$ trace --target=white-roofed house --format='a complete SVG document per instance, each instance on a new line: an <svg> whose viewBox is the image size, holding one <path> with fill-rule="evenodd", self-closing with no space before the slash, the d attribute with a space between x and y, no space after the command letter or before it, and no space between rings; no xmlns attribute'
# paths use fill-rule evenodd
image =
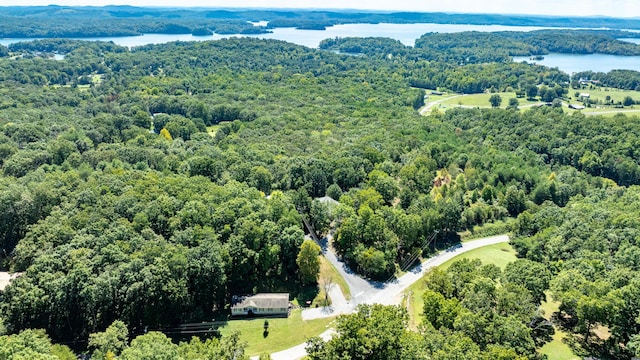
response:
<svg viewBox="0 0 640 360"><path fill-rule="evenodd" d="M231 307L231 315L234 316L284 316L288 316L290 306L288 293L261 293L243 297L237 297Z"/></svg>

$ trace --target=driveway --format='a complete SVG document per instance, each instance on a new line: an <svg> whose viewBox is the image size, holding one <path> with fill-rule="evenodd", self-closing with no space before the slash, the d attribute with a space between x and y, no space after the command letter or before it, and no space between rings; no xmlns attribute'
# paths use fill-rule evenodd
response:
<svg viewBox="0 0 640 360"><path fill-rule="evenodd" d="M354 274L339 261L336 267L341 274L346 275L345 279L350 287L353 297L346 308L336 304L335 311L311 309L305 311L317 310L311 316L324 317L321 315L332 316L342 313L350 313L354 311L356 305L360 303L392 305L400 304L404 290L417 281L431 268L440 265L458 255L481 247L510 241L507 235L501 235L471 241L452 247L429 259L394 281L384 284L371 283ZM306 356L305 344L301 344L291 348L271 354L272 360L291 360L300 359ZM332 264L331 256L337 262L334 252L329 249L328 243L322 244L323 252ZM326 341L336 332L332 328L319 335ZM335 288L342 295L338 286L334 285L330 291L330 295L334 303ZM361 292L354 294L353 282ZM260 357L255 356L251 358L256 360ZM339 302L343 300L336 298Z"/></svg>

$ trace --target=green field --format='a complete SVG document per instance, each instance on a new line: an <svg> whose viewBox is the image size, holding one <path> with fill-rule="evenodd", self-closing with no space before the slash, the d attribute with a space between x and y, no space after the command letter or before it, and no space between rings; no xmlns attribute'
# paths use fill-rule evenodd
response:
<svg viewBox="0 0 640 360"><path fill-rule="evenodd" d="M581 357L576 356L568 345L562 340L568 335L564 332L556 330L556 332L553 336L553 340L543 346L540 350L541 353L547 355L548 360L577 360Z"/></svg>
<svg viewBox="0 0 640 360"><path fill-rule="evenodd" d="M516 260L515 251L508 243L500 243L493 245L487 246L476 249L457 256L441 265L438 268L442 270L446 270L456 261L464 259L473 259L477 258L482 260L485 264L491 263L496 265L502 269L509 263ZM422 280L415 283L407 289L405 298L409 303L408 308L410 319L410 327L415 328L421 323L422 319L421 315L423 310L424 303L422 297L424 293L424 285Z"/></svg>
<svg viewBox="0 0 640 360"><path fill-rule="evenodd" d="M491 107L488 99L494 94L490 93L472 94L467 94L461 95L450 93L446 93L442 95L429 95L425 100L426 106L444 111L448 109L459 107L472 107L487 108ZM593 89L569 89L568 101L564 101L563 106L566 112L572 113L578 110L568 109L568 104L582 104L581 100L575 98L575 93L589 93L591 100L605 102L608 95L614 101L622 101L627 95L635 100L640 101L640 91L626 90L611 88L595 88ZM580 111L587 115L600 115L610 117L620 113L631 115L634 114L640 114L640 105L638 105L622 108L614 108L613 106L595 105L591 107ZM530 101L525 98L518 98L520 110L526 110L537 104L541 104L540 100ZM510 98L516 98L515 92L501 92L496 94L501 96L502 99L501 108L506 108Z"/></svg>
<svg viewBox="0 0 640 360"><path fill-rule="evenodd" d="M471 107L490 107L489 98L495 94L488 93L483 93L481 94L467 94L456 97L453 97L446 100L443 100L441 104L450 107L464 106ZM508 104L510 98L516 98L516 94L513 92L503 92L497 93L502 99L501 108L505 108ZM527 105L529 102L524 99L518 99L520 106Z"/></svg>
<svg viewBox="0 0 640 360"><path fill-rule="evenodd" d="M473 250L457 256L441 265L438 268L442 270L446 270L456 261L464 259L479 259L486 264L494 264L503 269L505 268L507 264L516 260L515 250L507 243L500 243L498 244L490 245Z"/></svg>
<svg viewBox="0 0 640 360"><path fill-rule="evenodd" d="M576 92L589 94L592 100L600 100L604 102L606 100L606 96L610 96L614 102L622 101L627 96L629 96L635 100L640 101L640 91L626 90L604 87L599 87L592 89L570 89L568 96L574 100L575 100L575 94Z"/></svg>
<svg viewBox="0 0 640 360"><path fill-rule="evenodd" d="M556 332L553 337L552 341L544 345L540 350L541 353L547 355L549 360L569 360L580 359L564 341L567 335L568 334L556 328ZM559 310L560 302L554 301L551 297L549 293L547 293L547 299L541 304L540 308L543 312L543 316L548 320L550 320L553 314Z"/></svg>
<svg viewBox="0 0 640 360"><path fill-rule="evenodd" d="M251 356L260 354L264 352L276 352L305 342L311 337L316 336L328 329L335 318L329 318L304 321L301 316L301 310L293 310L288 318L269 318L269 335L265 337L263 332L264 318L259 318L244 320L231 320L223 327L219 329L223 337L233 332L240 332L240 340L247 343L246 353Z"/></svg>
<svg viewBox="0 0 640 360"><path fill-rule="evenodd" d="M210 136L215 137L216 134L220 126L219 124L215 124L217 125L212 125L207 127L207 132Z"/></svg>

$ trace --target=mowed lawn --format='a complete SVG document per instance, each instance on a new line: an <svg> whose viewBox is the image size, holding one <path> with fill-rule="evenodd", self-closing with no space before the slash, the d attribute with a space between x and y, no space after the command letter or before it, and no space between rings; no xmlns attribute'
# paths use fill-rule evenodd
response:
<svg viewBox="0 0 640 360"><path fill-rule="evenodd" d="M240 332L240 340L247 343L246 353L251 356L267 352L271 353L286 349L303 343L313 336L317 336L331 327L331 324L336 318L329 318L304 321L301 316L301 310L297 309L292 311L288 318L272 318L266 319L269 323L269 331L266 337L264 335L264 324L265 318L231 320L223 327L219 329L223 337L233 332Z"/></svg>
<svg viewBox="0 0 640 360"><path fill-rule="evenodd" d="M288 318L268 318L269 324L269 331L268 336L264 336L264 318L244 319L237 319L231 320L219 330L223 336L233 332L239 332L241 341L247 342L247 353L252 356L267 352L271 353L286 349L303 343L311 337L319 335L329 328L336 317L306 321L302 320L301 310L297 309L292 311ZM347 284L333 265L320 255L320 270L318 290L317 294L313 300L311 306L324 305L324 291L322 283L325 279L331 279L331 283L339 285L348 300L350 296Z"/></svg>
<svg viewBox="0 0 640 360"><path fill-rule="evenodd" d="M437 268L444 270L448 269L455 261L466 259L479 259L486 264L494 264L502 269L509 263L516 260L515 250L507 243L500 243L479 248L457 256L441 265ZM410 319L410 327L415 329L422 321L422 315L424 303L422 298L425 290L424 281L421 279L408 288L405 293L407 295L405 298L408 303L408 308Z"/></svg>
<svg viewBox="0 0 640 360"><path fill-rule="evenodd" d="M540 353L547 355L549 360L576 360L580 359L564 341L567 335L567 333L556 328L556 331L551 341L539 349ZM553 314L559 310L560 302L554 301L551 297L549 293L547 293L546 301L541 304L540 308L543 312L543 316L548 320L550 320Z"/></svg>
<svg viewBox="0 0 640 360"><path fill-rule="evenodd" d="M427 105L434 102L439 102L433 107L445 111L448 109L459 107L478 108L490 108L489 98L495 94L489 93L456 95L452 93L441 95L431 95L424 101ZM592 100L605 102L608 95L615 102L622 101L627 95L636 101L640 101L640 91L626 90L611 88L596 88L594 89L569 89L567 96L570 99L564 101L564 110L569 113L577 111L568 108L568 104L576 104L581 105L582 101L574 96L576 92L589 94ZM612 106L592 105L592 107L580 111L587 115L601 115L607 117L612 117L619 113L630 115L640 114L640 105L636 105L623 108L615 108ZM519 103L518 107L523 111L530 109L533 106L542 102L539 100L531 101L524 98L517 98ZM516 98L515 92L501 92L496 94L503 98L500 107L505 108L508 104L510 98Z"/></svg>
<svg viewBox="0 0 640 360"><path fill-rule="evenodd" d="M563 340L567 335L565 332L560 331L556 330L556 332L553 336L553 340L542 347L539 351L543 354L547 355L548 360L577 360L581 359L579 356L575 355L571 349Z"/></svg>
<svg viewBox="0 0 640 360"><path fill-rule="evenodd" d="M592 100L600 100L605 103L607 96L610 96L613 101L616 102L623 101L624 98L628 96L637 101L640 101L640 91L629 90L625 90L613 88L601 87L593 89L569 89L569 92L567 96L571 97L575 101L579 101L575 97L575 92L589 94Z"/></svg>
<svg viewBox="0 0 640 360"><path fill-rule="evenodd" d="M510 98L516 98L515 92L502 92L493 94L492 93L470 94L460 96L441 101L441 104L446 105L453 107L459 106L474 107L491 107L489 100L493 95L499 95L502 100L500 107L505 108L508 104ZM520 106L527 105L529 102L524 98L518 99Z"/></svg>

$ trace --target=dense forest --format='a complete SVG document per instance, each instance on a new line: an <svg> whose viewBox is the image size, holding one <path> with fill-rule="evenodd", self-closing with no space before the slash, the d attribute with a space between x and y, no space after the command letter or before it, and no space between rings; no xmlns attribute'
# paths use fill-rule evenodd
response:
<svg viewBox="0 0 640 360"><path fill-rule="evenodd" d="M319 44L321 49L383 57L391 55L424 60L463 64L502 63L511 62L513 56L526 56L543 55L551 53L584 54L591 54L595 53L634 56L640 55L640 45L619 40L619 38L636 37L637 33L622 31L600 30L565 30L541 30L525 32L510 31L493 33L473 31L454 33L426 33L416 40L415 47L406 46L398 41L384 38L370 38L365 42L358 38L344 38L326 39Z"/></svg>
<svg viewBox="0 0 640 360"><path fill-rule="evenodd" d="M636 116L590 117L549 106L520 109L456 109L419 116L426 89L444 88L464 92L493 90L545 93L553 100L570 92L569 76L556 69L501 61L466 64L449 57L425 58L425 49L452 41L426 33L415 51L384 39L348 39L349 45L363 56L352 56L275 41L241 38L195 43L172 43L127 49L110 43L67 40L43 40L11 45L0 60L0 241L3 267L21 273L0 295L0 344L11 343L11 354L69 356L69 348L52 343L74 344L74 350L106 357L108 352L131 360L152 346L169 358L197 358L242 353L243 346L233 336L175 344L157 331L226 314L232 295L260 291L289 291L295 296L303 284L297 259L303 240L302 216L324 234L333 222L336 252L357 272L371 279L387 279L435 250L435 244L456 241L458 231L513 232L520 259L503 270L469 261L430 275L425 300L425 330L407 331L405 310L371 305L337 321L338 336L326 343L314 338L308 348L312 359L351 358L412 359L428 354L436 360L455 353L468 358L538 359L537 348L549 339L550 329L536 311L547 290L560 302L563 326L581 340L586 352L617 358L640 354L637 291L639 144ZM341 203L331 212L315 198L327 195ZM594 335L593 329L606 327L611 335L606 342ZM48 53L64 54L64 60L50 60ZM378 46L384 46L385 56L372 52ZM484 49L469 49L480 58Z"/></svg>

